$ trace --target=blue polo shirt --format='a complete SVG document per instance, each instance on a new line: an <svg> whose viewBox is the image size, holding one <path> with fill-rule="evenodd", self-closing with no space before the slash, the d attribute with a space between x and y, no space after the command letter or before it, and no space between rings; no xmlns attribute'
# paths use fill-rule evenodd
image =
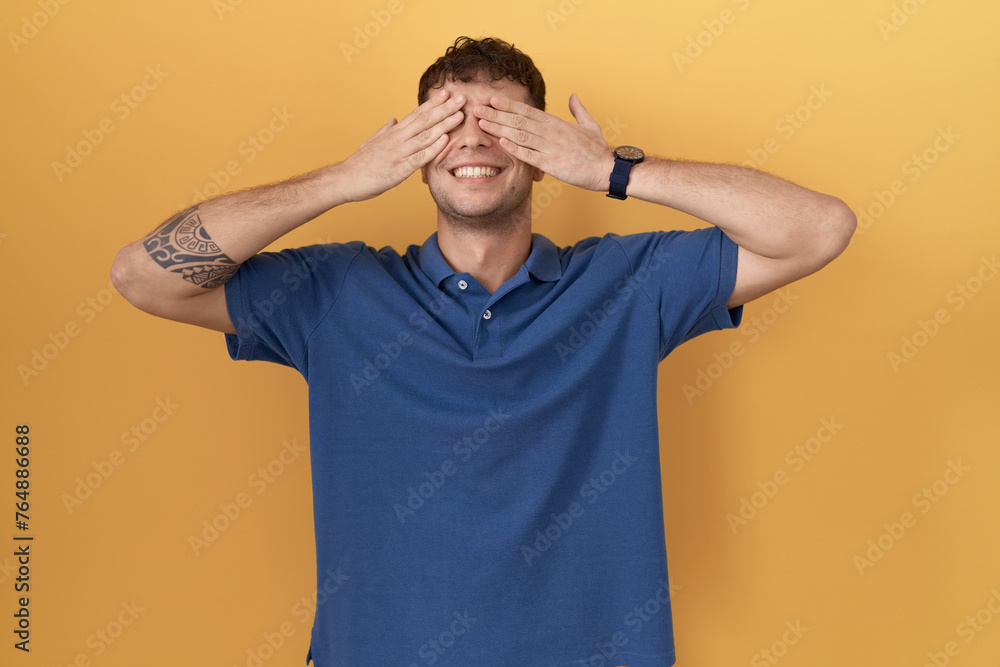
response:
<svg viewBox="0 0 1000 667"><path fill-rule="evenodd" d="M584 239L572 247L559 247L536 233L525 265L492 295L468 273L455 273L443 258L435 235L401 255L390 248L376 249L359 242L318 245L258 255L245 262L225 288L229 314L238 334L226 338L233 359L272 361L296 368L308 381L319 604L315 616L309 656L318 667L380 665L614 666L661 667L674 662L661 491L656 392L658 363L679 344L699 334L739 325L742 309L726 310L737 269L737 246L717 228Z"/></svg>

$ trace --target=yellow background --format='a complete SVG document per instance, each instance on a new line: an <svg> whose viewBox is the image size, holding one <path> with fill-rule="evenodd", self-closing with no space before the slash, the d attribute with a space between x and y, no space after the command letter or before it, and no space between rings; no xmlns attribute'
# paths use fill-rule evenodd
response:
<svg viewBox="0 0 1000 667"><path fill-rule="evenodd" d="M4 665L252 665L263 644L266 666L303 665L311 620L304 604L315 591L309 463L305 455L275 466L284 442L307 443L306 385L297 373L276 365L231 363L221 335L145 316L108 288L109 266L118 248L145 234L235 165L226 190L274 181L343 159L389 118L412 110L420 72L459 34L503 36L531 54L547 79L549 110L566 118L569 93L577 92L614 143L634 143L659 156L742 163L772 148L761 168L842 199L872 216L845 254L827 269L792 286L784 303L770 296L748 305L740 330L708 335L679 348L661 367L660 411L666 527L679 665L924 665L932 660L967 667L1000 665L1000 617L987 606L1000 584L1000 454L998 446L1000 287L992 262L1000 245L997 196L999 9L995 2L724 0L622 3L597 0L491 3L210 0L161 3L7 0L0 11L5 214L0 224L3 315L0 487L0 662ZM417 176L376 200L335 210L279 241L279 246L362 239L375 246L420 243L433 231L434 207ZM696 227L703 223L672 210L566 189L544 200L548 178L536 190L536 229L562 245L593 234ZM14 427L31 426L31 654L13 649ZM252 502L197 556L188 541L243 492ZM102 125L110 128L69 173L52 166ZM243 143L271 124L275 111L288 115L260 152ZM829 441L800 467L793 451L818 435ZM270 464L280 472L259 494L250 477ZM77 504L65 502L88 477L101 484ZM730 524L744 500L761 505L745 524ZM887 548L869 567L858 563L879 539ZM899 539L886 532L907 511L913 520ZM787 633L787 623L809 629L801 638ZM684 394L702 376L703 394Z"/></svg>

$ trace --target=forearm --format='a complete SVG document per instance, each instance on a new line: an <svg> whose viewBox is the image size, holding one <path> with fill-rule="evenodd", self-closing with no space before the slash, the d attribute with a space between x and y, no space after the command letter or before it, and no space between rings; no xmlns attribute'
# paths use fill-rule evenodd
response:
<svg viewBox="0 0 1000 667"><path fill-rule="evenodd" d="M206 234L236 263L241 263L281 237L332 208L347 202L344 176L341 164L334 164L282 182L264 185L223 195L199 204L196 211ZM155 236L155 231L145 239Z"/></svg>
<svg viewBox="0 0 1000 667"><path fill-rule="evenodd" d="M840 199L807 189L764 172L741 166L648 158L631 169L628 196L680 210L717 226L740 247L766 258L785 259L806 254L825 259L840 253L849 241L854 224L846 224L854 215Z"/></svg>
<svg viewBox="0 0 1000 667"><path fill-rule="evenodd" d="M744 250L769 260L793 259L804 269L817 268L844 250L855 226L854 215L842 201L798 186L763 172L739 166L648 158L631 168L627 195L677 209L716 225ZM570 97L570 109L577 121L575 125L519 102L498 96L491 99L491 107L476 107L481 128L499 138L501 148L513 157L523 161L568 184L607 193L614 160L611 149L602 136L600 127L575 96Z"/></svg>
<svg viewBox="0 0 1000 667"><path fill-rule="evenodd" d="M241 263L284 235L326 211L346 201L345 177L339 165L333 165L287 181L223 195L204 202L172 217L146 236L128 245L119 252L112 268L112 277L118 290L130 301L144 310L153 311L157 302L195 296L221 286L231 278Z"/></svg>

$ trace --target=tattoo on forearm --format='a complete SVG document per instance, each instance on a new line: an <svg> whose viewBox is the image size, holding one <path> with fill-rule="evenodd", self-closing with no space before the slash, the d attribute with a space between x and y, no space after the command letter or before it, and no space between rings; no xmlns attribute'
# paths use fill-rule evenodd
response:
<svg viewBox="0 0 1000 667"><path fill-rule="evenodd" d="M142 244L151 258L162 267L180 275L195 285L210 289L224 285L240 267L223 252L211 239L205 230L197 213L198 204L179 214L149 236Z"/></svg>

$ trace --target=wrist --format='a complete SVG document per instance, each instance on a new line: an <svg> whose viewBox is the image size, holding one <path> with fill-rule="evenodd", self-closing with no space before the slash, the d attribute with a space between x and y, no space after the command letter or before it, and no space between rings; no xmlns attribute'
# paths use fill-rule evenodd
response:
<svg viewBox="0 0 1000 667"><path fill-rule="evenodd" d="M615 166L616 160L613 153L609 151L607 155L598 161L600 166L598 171L597 186L593 190L607 194L610 188L610 179Z"/></svg>
<svg viewBox="0 0 1000 667"><path fill-rule="evenodd" d="M668 199L672 202L675 188L677 184L676 175L671 168L671 160L647 156L641 163L634 166L630 175L630 181L628 191L629 196L638 199L670 206Z"/></svg>
<svg viewBox="0 0 1000 667"><path fill-rule="evenodd" d="M353 179L349 167L343 162L326 166L314 172L316 179L315 184L322 200L324 209L327 210L343 204L361 201L366 198L357 194L353 188L357 181L356 174Z"/></svg>
<svg viewBox="0 0 1000 667"><path fill-rule="evenodd" d="M645 155L642 150L634 146L623 145L613 149L614 164L608 180L609 186L607 197L625 201L628 196L628 188L631 178L632 169L644 160Z"/></svg>

